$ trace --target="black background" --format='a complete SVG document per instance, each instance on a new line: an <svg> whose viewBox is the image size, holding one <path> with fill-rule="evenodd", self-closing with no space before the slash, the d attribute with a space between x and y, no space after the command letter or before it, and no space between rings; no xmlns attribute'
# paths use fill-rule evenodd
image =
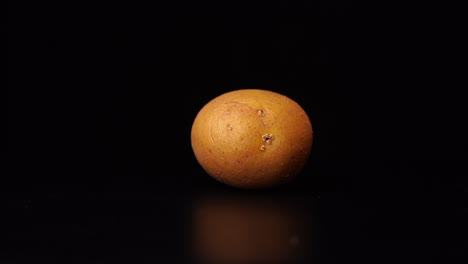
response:
<svg viewBox="0 0 468 264"><path fill-rule="evenodd" d="M187 250L190 246L192 202L198 195L232 193L241 196L262 194L274 199L298 194L311 207L304 214L315 219L317 233L308 263L348 263L352 261L375 263L452 263L460 261L466 254L466 170L467 152L464 101L458 90L464 87L454 78L462 72L455 64L459 55L455 50L460 38L455 28L460 16L438 6L365 6L340 0L334 1L285 1L253 2L248 1L132 3L27 3L9 2L7 27L2 28L8 35L8 114L7 167L3 195L7 210L7 246L2 249L2 263L34 262L81 263L107 263L119 261L139 263L193 263ZM239 88L261 88L280 92L297 101L309 114L314 127L314 144L310 159L302 174L292 183L277 189L253 192L232 189L210 179L197 163L190 147L190 128L197 111L215 96Z"/></svg>

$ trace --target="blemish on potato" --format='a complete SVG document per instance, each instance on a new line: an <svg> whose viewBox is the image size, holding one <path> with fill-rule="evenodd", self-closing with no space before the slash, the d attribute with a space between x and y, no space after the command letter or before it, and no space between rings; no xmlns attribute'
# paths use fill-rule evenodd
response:
<svg viewBox="0 0 468 264"><path fill-rule="evenodd" d="M266 146L265 145L261 145L260 149L261 151L265 151L266 150Z"/></svg>
<svg viewBox="0 0 468 264"><path fill-rule="evenodd" d="M257 112L259 116L264 116L264 114L265 114L263 109L259 109Z"/></svg>
<svg viewBox="0 0 468 264"><path fill-rule="evenodd" d="M273 134L264 134L263 136L262 134L262 138L265 143L269 145L270 145L272 141L274 138Z"/></svg>

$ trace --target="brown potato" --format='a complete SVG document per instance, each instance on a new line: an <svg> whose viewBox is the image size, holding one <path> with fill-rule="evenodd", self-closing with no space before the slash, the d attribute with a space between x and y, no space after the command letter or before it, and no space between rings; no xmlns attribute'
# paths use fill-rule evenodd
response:
<svg viewBox="0 0 468 264"><path fill-rule="evenodd" d="M191 133L191 143L196 159L206 172L215 179L228 185L241 188L265 188L277 186L290 181L301 172L310 154L313 138L313 129L308 115L298 103L284 95L271 91L260 89L241 89L222 94L208 102L198 113L193 123Z"/></svg>

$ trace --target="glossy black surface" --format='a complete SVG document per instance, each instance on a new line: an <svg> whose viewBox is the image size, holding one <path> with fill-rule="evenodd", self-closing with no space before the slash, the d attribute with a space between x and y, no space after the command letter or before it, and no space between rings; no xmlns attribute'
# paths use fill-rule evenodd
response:
<svg viewBox="0 0 468 264"><path fill-rule="evenodd" d="M396 16L387 7L363 9L344 1L251 3L246 1L228 3L180 2L167 1L162 3L133 4L10 3L8 23L8 122L7 171L2 174L2 197L6 210L2 210L7 244L1 250L0 263L204 263L209 261L237 263L465 263L467 228L466 135L464 98L457 93L448 58L452 49L430 40L449 29L421 15L421 24L413 22L410 6ZM263 88L280 92L296 100L309 113L314 129L314 142L310 159L302 173L291 184L270 190L236 190L212 180L196 162L190 144L190 128L197 111L210 99L226 91L246 87Z"/></svg>

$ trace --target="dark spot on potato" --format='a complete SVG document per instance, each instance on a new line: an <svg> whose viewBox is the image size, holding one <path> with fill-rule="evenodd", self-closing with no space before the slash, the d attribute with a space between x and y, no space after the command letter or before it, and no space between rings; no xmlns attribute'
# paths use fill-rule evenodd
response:
<svg viewBox="0 0 468 264"><path fill-rule="evenodd" d="M262 138L265 143L269 145L271 144L274 138L273 134L266 134L262 135Z"/></svg>

